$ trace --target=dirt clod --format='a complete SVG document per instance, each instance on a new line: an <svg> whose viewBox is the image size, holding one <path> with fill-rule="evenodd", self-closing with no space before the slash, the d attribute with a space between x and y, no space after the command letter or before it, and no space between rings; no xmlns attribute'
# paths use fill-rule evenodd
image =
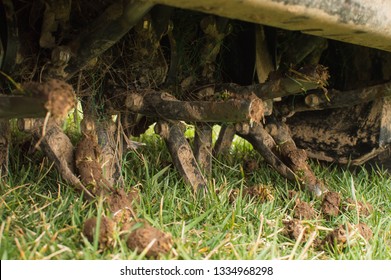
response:
<svg viewBox="0 0 391 280"><path fill-rule="evenodd" d="M113 241L113 236L115 223L110 219L106 217L101 217L101 218L99 230L99 245L103 248L105 248L111 245ZM93 242L97 225L97 217L93 217L88 219L84 222L83 233L87 238L90 242Z"/></svg>
<svg viewBox="0 0 391 280"><path fill-rule="evenodd" d="M358 210L358 211L360 215L365 217L370 215L373 211L373 207L371 204L362 202L361 201L357 201L357 205L356 204L354 200L350 198L348 198L344 204L346 205L346 210L349 211L355 210L356 206L357 206Z"/></svg>
<svg viewBox="0 0 391 280"><path fill-rule="evenodd" d="M172 246L173 242L170 234L167 234L151 226L145 221L141 221L137 223L133 222L128 224L127 226L131 231L127 238L127 246L132 250L136 250L139 254L143 252L146 248L149 248L145 255L148 257L158 258L160 254L165 254L169 252ZM135 228L133 230L130 228Z"/></svg>
<svg viewBox="0 0 391 280"><path fill-rule="evenodd" d="M326 215L331 217L332 216L337 216L339 213L339 209L341 201L341 199L340 194L339 194L335 192L329 192L325 194L325 195L322 202L322 212Z"/></svg>
<svg viewBox="0 0 391 280"><path fill-rule="evenodd" d="M328 244L329 246L340 245L346 243L347 239L347 233L343 224L328 234L323 241L323 245L324 245Z"/></svg>
<svg viewBox="0 0 391 280"><path fill-rule="evenodd" d="M133 217L134 214L133 209L134 204L140 203L139 191L137 189L133 188L130 192L126 193L123 189L118 190L114 193L108 196L107 200L109 208L113 213L113 218L115 222L121 224L129 222Z"/></svg>
<svg viewBox="0 0 391 280"><path fill-rule="evenodd" d="M263 203L263 202L272 201L274 200L274 197L272 193L271 187L262 184L258 184L250 187L244 188L242 191L242 197L246 197L253 198L257 201ZM233 189L229 195L229 199L230 203L233 203L237 198L240 194L240 190L238 189Z"/></svg>
<svg viewBox="0 0 391 280"><path fill-rule="evenodd" d="M297 197L298 192L294 190L289 190L288 193L288 198L291 199L295 198L296 195Z"/></svg>
<svg viewBox="0 0 391 280"><path fill-rule="evenodd" d="M372 230L365 224L363 223L359 223L357 226L359 232L361 236L365 238L366 240L370 240L372 238L373 234Z"/></svg>
<svg viewBox="0 0 391 280"><path fill-rule="evenodd" d="M76 99L74 91L71 85L63 81L55 79L52 79L44 83L29 82L23 85L25 90L29 93L35 96L41 96L46 98L47 100L44 106L48 112L50 112L52 117L56 119L64 119L67 115L70 110L75 107L76 103Z"/></svg>
<svg viewBox="0 0 391 280"><path fill-rule="evenodd" d="M307 219L311 219L315 217L315 211L313 207L309 203L301 201L298 198L294 209L294 218L296 218L300 220Z"/></svg>
<svg viewBox="0 0 391 280"><path fill-rule="evenodd" d="M112 194L108 197L108 201L109 207L112 212L115 212L119 210L127 207L131 207L134 203L139 203L140 201L140 197L138 189L134 188L133 188L127 193L122 189L118 190L114 193Z"/></svg>
<svg viewBox="0 0 391 280"><path fill-rule="evenodd" d="M107 192L107 190L113 191L112 185L110 183L103 175L102 167L100 161L101 149L98 143L98 139L95 130L95 125L93 119L89 117L85 116L81 123L83 135L76 148L75 155L76 166L82 183L86 186L90 188L91 192L95 194L101 194Z"/></svg>
<svg viewBox="0 0 391 280"><path fill-rule="evenodd" d="M257 170L259 167L258 162L254 159L247 159L249 160L245 160L243 164L243 169L246 174L250 174Z"/></svg>
<svg viewBox="0 0 391 280"><path fill-rule="evenodd" d="M307 231L301 221L297 219L292 219L294 220L283 221L284 226L284 230L283 233L290 238L297 241L302 231L304 231L302 240L300 241L305 241L307 238Z"/></svg>

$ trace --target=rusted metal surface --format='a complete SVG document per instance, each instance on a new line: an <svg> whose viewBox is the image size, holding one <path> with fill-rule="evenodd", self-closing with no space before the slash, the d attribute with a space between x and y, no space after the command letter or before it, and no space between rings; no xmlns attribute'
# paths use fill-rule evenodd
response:
<svg viewBox="0 0 391 280"><path fill-rule="evenodd" d="M293 138L298 147L304 148L310 158L314 158L318 160L343 164L360 165L382 153L388 146L390 142L389 136L390 132L391 109L389 103L389 97L350 107L322 111L297 113L292 117L287 119L287 123L291 130Z"/></svg>
<svg viewBox="0 0 391 280"><path fill-rule="evenodd" d="M178 120L194 122L235 122L248 120L260 122L263 116L263 102L258 98L254 98L250 100L242 99L243 100L236 99L216 102L212 101L180 101L168 93L151 91L145 94L141 94L134 92L128 94L125 104L130 111L150 116L154 116L171 120Z"/></svg>
<svg viewBox="0 0 391 280"><path fill-rule="evenodd" d="M157 0L158 3L181 8L195 10L230 18L272 26L289 30L298 30L304 33L374 48L391 51L391 17L389 16L391 12L391 2L383 0L352 0L348 1L340 0L232 0L217 0L213 1L207 0L190 1L186 0Z"/></svg>
<svg viewBox="0 0 391 280"><path fill-rule="evenodd" d="M299 97L294 100L290 100L286 102L278 103L276 105L281 113L285 115L298 112L323 110L327 109L336 108L349 107L373 101L386 97L391 96L391 82L367 87L348 91L341 91L333 89L329 90L326 95L325 92L313 92L303 97Z"/></svg>

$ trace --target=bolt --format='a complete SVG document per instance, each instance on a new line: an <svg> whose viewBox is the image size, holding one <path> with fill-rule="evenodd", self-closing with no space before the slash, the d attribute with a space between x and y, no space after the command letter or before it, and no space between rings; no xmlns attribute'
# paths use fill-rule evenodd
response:
<svg viewBox="0 0 391 280"><path fill-rule="evenodd" d="M71 51L69 47L65 46L59 46L55 48L54 48L51 54L51 61L54 65L59 66L65 65L69 62L71 55Z"/></svg>
<svg viewBox="0 0 391 280"><path fill-rule="evenodd" d="M315 94L309 94L309 95L305 97L305 104L311 107L315 107L319 105L320 104L320 100L318 96Z"/></svg>
<svg viewBox="0 0 391 280"><path fill-rule="evenodd" d="M127 96L125 101L125 105L129 110L137 112L143 107L144 99L141 95L134 93L132 93Z"/></svg>

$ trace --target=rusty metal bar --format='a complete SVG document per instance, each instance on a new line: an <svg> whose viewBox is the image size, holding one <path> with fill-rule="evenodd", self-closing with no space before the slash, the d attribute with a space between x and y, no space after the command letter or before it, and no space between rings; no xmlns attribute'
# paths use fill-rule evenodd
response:
<svg viewBox="0 0 391 280"><path fill-rule="evenodd" d="M240 86L236 84L224 84L220 85L219 91L226 91L244 96L249 96L253 93L263 100L267 100L296 94L320 88L324 89L327 84L327 82L329 75L327 68L321 65L308 65L297 70L291 69L287 71L277 71L270 73L269 78L266 82L260 84L256 84L248 86Z"/></svg>
<svg viewBox="0 0 391 280"><path fill-rule="evenodd" d="M46 115L47 111L44 106L45 102L44 98L40 97L21 96L15 95L0 95L0 119L3 118L9 119L16 118L44 117Z"/></svg>
<svg viewBox="0 0 391 280"><path fill-rule="evenodd" d="M341 91L333 89L328 90L327 94L324 92L312 92L304 97L300 97L287 101L275 104L278 111L284 115L289 115L287 114L309 111L316 111L328 109L348 107L370 102L382 98L391 96L391 82L386 83L348 91Z"/></svg>
<svg viewBox="0 0 391 280"><path fill-rule="evenodd" d="M187 0L157 0L158 3L181 8L200 11L234 19L239 19L245 21L268 25L289 30L296 30L308 34L389 51L391 50L391 1L377 0L352 0L348 1L342 0L232 0L216 0L212 1L208 0L189 1Z"/></svg>
<svg viewBox="0 0 391 280"><path fill-rule="evenodd" d="M126 98L125 105L130 111L150 116L154 116L166 119L199 122L235 122L248 120L260 122L263 116L263 101L255 97L251 100L231 100L215 102L211 101L180 101L167 93L151 91L145 94L141 94L134 92L129 93Z"/></svg>

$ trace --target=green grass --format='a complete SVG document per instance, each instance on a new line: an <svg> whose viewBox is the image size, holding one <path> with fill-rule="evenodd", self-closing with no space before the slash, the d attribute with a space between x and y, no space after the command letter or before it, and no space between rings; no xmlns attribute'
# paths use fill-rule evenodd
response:
<svg viewBox="0 0 391 280"><path fill-rule="evenodd" d="M318 218L305 222L310 227L322 226L316 231L317 237L322 238L331 230L342 224L355 224L359 221L367 224L373 230L373 237L369 242L357 237L342 247L328 248L316 248L307 242L297 243L283 234L283 221L293 215L294 198L288 199L288 190L297 189L265 165L248 145L237 144L231 155L213 161L213 173L205 198L195 197L190 187L185 185L176 170L171 167L165 168L169 154L158 136L151 135L142 140L148 145L136 152L128 152L123 163L127 189L137 185L141 189L142 200L136 212L157 228L172 234L175 248L161 259L391 259L391 181L388 174L378 169L370 171L359 169L353 173L334 166L323 167L315 163L311 163L317 175L327 183L330 189L341 193L344 199L352 197L352 183L357 200L371 203L375 210L367 217L357 217L356 211L344 211L337 217L327 220L320 215L320 201L312 198L307 193L300 193L300 199L313 203L318 212ZM117 237L113 248L101 251L96 241L91 243L81 234L84 220L103 211L109 216L108 210L102 208L99 201L85 202L62 180L52 165L41 155L30 155L15 146L12 151L9 176L1 181L0 214L0 259L139 259L144 257L128 249L124 241ZM258 183L272 186L274 201L261 203L253 199L239 198L233 203L229 203L229 192L234 188L243 188ZM241 166L244 157L256 157L261 167L253 175L244 177Z"/></svg>

